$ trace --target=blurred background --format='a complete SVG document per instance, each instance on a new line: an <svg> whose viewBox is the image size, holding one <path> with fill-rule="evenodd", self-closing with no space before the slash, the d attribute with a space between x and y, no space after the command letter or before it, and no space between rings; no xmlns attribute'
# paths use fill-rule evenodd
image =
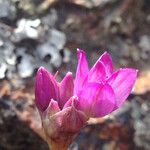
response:
<svg viewBox="0 0 150 150"><path fill-rule="evenodd" d="M90 65L91 67L101 54L107 50L111 55L116 69L120 67L133 67L139 69L138 78L132 93L122 108L105 118L91 119L88 126L81 130L80 134L75 140L70 149L73 150L150 150L150 59L150 0L0 0L0 150L48 150L44 137L39 116L34 103L34 79L37 69L41 66L43 66L53 73L59 71L58 77L60 81L67 71L71 71L75 73L77 63L76 52L77 47L86 50Z"/></svg>

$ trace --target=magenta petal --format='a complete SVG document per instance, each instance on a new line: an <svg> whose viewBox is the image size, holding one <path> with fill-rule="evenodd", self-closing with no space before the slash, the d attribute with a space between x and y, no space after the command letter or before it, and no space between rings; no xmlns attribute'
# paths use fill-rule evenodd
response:
<svg viewBox="0 0 150 150"><path fill-rule="evenodd" d="M91 117L102 117L106 115L107 115L112 112L116 104L114 91L113 90L110 85L106 84L105 84L102 89L101 89L99 93L95 99L93 103L92 108L90 114L91 112Z"/></svg>
<svg viewBox="0 0 150 150"><path fill-rule="evenodd" d="M103 64L104 63L101 63L100 61L96 63L90 71L88 77L88 81L91 82L101 82L105 81L106 77L105 68Z"/></svg>
<svg viewBox="0 0 150 150"><path fill-rule="evenodd" d="M35 98L36 104L38 108L40 111L44 111L48 106L50 102L51 99L54 98L52 99L57 99L58 96L57 89L58 88L54 79L47 70L42 67L38 70L36 77L35 86Z"/></svg>
<svg viewBox="0 0 150 150"><path fill-rule="evenodd" d="M108 80L108 84L110 84L114 91L116 99L116 106L115 110L116 109L121 106L124 101L126 100L130 93L134 85L137 75L137 70L128 68L124 69L121 69L114 73Z"/></svg>
<svg viewBox="0 0 150 150"><path fill-rule="evenodd" d="M46 134L54 139L58 140L64 138L65 140L66 136L69 136L71 139L71 135L72 136L78 132L79 132L82 127L86 124L88 118L87 117L84 113L84 112L79 111L73 107L69 107L64 109L63 110L58 112L55 114L51 116L49 116L43 117L43 122L44 128L46 132Z"/></svg>
<svg viewBox="0 0 150 150"><path fill-rule="evenodd" d="M71 72L68 72L62 81L59 86L60 98L59 104L61 108L63 107L67 100L69 100L70 97L73 96L73 90L74 86L72 74Z"/></svg>
<svg viewBox="0 0 150 150"><path fill-rule="evenodd" d="M113 72L113 64L111 56L106 52L104 52L101 56L97 62L100 61L104 64L107 77L109 77Z"/></svg>
<svg viewBox="0 0 150 150"><path fill-rule="evenodd" d="M110 113L113 109L115 105L115 96L113 91L111 87L107 84L103 85L98 83L89 83L89 85L83 89L83 90L79 95L79 100L80 104L79 105L79 109L85 112L88 116L93 117L101 117Z"/></svg>
<svg viewBox="0 0 150 150"><path fill-rule="evenodd" d="M102 84L96 83L87 83L86 86L84 86L82 90L78 95L79 100L79 104L78 109L85 112L89 117L90 115L90 113L93 103L94 102L97 95L103 86Z"/></svg>
<svg viewBox="0 0 150 150"><path fill-rule="evenodd" d="M63 108L64 109L68 107L74 106L73 107L77 108L79 103L78 98L77 96L72 96L65 104Z"/></svg>
<svg viewBox="0 0 150 150"><path fill-rule="evenodd" d="M46 114L44 115L51 116L60 111L60 109L58 105L58 102L52 99L51 100L48 107L47 108L44 113Z"/></svg>
<svg viewBox="0 0 150 150"><path fill-rule="evenodd" d="M82 88L84 81L87 76L89 71L88 68L88 64L86 59L86 55L84 51L79 49L78 48L77 54L78 52L78 65L76 73L75 83L74 88L74 93L77 94Z"/></svg>
<svg viewBox="0 0 150 150"><path fill-rule="evenodd" d="M85 125L88 118L86 116L83 112L77 110L73 107L69 107L65 109L63 109L63 110L59 112L55 115L52 117L54 118L56 123L57 123L58 131L63 132L75 133L79 132L79 131L81 128L82 127Z"/></svg>

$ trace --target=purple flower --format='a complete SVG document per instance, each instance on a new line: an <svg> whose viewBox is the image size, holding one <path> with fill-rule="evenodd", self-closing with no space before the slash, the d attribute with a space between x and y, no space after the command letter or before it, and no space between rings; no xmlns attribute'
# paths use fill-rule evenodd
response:
<svg viewBox="0 0 150 150"><path fill-rule="evenodd" d="M38 70L36 78L35 89L35 96L36 104L41 115L43 126L48 137L53 137L53 139L62 140L60 135L63 133L63 135L69 134L69 137L73 137L70 134L74 135L76 133L86 124L87 120L91 117L102 117L108 114L117 109L122 105L129 95L134 85L137 75L137 70L129 68L120 69L114 72L113 71L113 64L110 55L106 52L101 56L90 70L89 70L85 52L78 49L78 65L74 82L73 80L72 73L68 72L64 78L60 83L56 81L55 77L50 74L47 70L42 67ZM65 137L62 139L67 143Z"/></svg>
<svg viewBox="0 0 150 150"><path fill-rule="evenodd" d="M61 149L63 150L63 147L67 147L72 141L72 138L73 140L75 134L78 133L81 128L82 127L86 124L88 117L81 111L77 109L76 110L76 105L77 97L73 95L74 86L72 74L71 72L68 72L64 78L60 83L56 81L55 77L50 74L47 70L42 67L38 70L36 77L35 86L35 102L41 116L42 124L45 131L46 136L51 146L51 149ZM55 148L56 144L57 145L61 146L59 148ZM63 144L65 143L66 145Z"/></svg>
<svg viewBox="0 0 150 150"><path fill-rule="evenodd" d="M117 109L122 105L129 95L134 85L137 75L137 70L129 68L120 69L114 72L113 71L113 65L111 57L107 52L103 53L101 56L90 70L89 71L87 62L86 58L86 55L84 51L78 49L78 64L75 81L74 84L74 92L78 97L79 102L78 107L78 109L84 112L87 116L92 117L102 117L108 114Z"/></svg>

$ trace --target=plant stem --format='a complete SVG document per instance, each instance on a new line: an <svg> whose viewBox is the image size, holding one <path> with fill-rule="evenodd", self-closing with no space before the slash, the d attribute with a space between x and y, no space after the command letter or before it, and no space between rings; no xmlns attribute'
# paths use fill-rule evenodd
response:
<svg viewBox="0 0 150 150"><path fill-rule="evenodd" d="M65 141L52 141L52 140L48 142L49 148L51 150L68 150L69 146L71 143L70 138L68 142L67 140Z"/></svg>
<svg viewBox="0 0 150 150"><path fill-rule="evenodd" d="M56 144L52 143L54 144L49 144L49 149L52 150L67 150L68 148L68 146L66 145L61 145L58 143L59 144L55 143Z"/></svg>

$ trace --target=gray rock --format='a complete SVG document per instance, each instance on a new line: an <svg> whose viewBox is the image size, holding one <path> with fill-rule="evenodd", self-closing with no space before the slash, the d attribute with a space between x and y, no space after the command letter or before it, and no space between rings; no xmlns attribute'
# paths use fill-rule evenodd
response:
<svg viewBox="0 0 150 150"><path fill-rule="evenodd" d="M50 37L49 42L53 45L59 50L63 48L66 42L66 37L64 33L55 29L52 29L50 32Z"/></svg>
<svg viewBox="0 0 150 150"><path fill-rule="evenodd" d="M0 18L6 18L11 20L15 19L16 15L16 9L12 2L10 1L12 0L0 0L0 10L1 10L0 14Z"/></svg>
<svg viewBox="0 0 150 150"><path fill-rule="evenodd" d="M46 61L52 64L56 67L59 67L60 66L62 62L62 58L61 57L58 49L51 44L49 43L45 43L43 44L39 46L38 46L37 50L38 54L41 59Z"/></svg>
<svg viewBox="0 0 150 150"><path fill-rule="evenodd" d="M1 79L5 78L5 74L7 69L7 64L5 62L1 62L0 65L0 79Z"/></svg>
<svg viewBox="0 0 150 150"><path fill-rule="evenodd" d="M24 54L21 60L20 64L18 64L18 72L21 77L24 78L30 77L33 73L34 70L33 61L34 60L30 55Z"/></svg>
<svg viewBox="0 0 150 150"><path fill-rule="evenodd" d="M17 24L17 27L14 31L14 37L16 41L19 41L26 38L37 39L38 39L39 35L39 33L38 28L41 22L39 19L32 20L26 19L22 18L24 19L19 20Z"/></svg>

